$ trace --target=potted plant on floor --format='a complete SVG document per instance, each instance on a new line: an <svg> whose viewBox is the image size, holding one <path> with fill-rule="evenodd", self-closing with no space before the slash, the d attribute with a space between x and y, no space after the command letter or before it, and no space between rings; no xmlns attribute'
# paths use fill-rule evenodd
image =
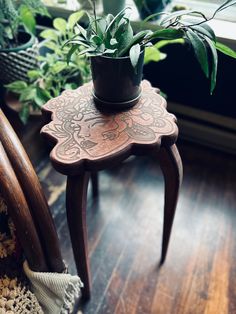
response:
<svg viewBox="0 0 236 314"><path fill-rule="evenodd" d="M35 36L35 28L36 24L35 17L37 14L44 15L48 15L48 12L40 0L24 0L20 1L12 0L0 0L0 82L4 83L8 83L17 79L22 79L27 80L27 71L36 66L37 64L36 56L38 55L38 51L37 40Z"/></svg>
<svg viewBox="0 0 236 314"><path fill-rule="evenodd" d="M15 81L5 86L7 90L6 102L12 109L18 111L21 119L23 123L26 123L30 114L40 114L42 105L50 99L59 96L64 89L73 89L86 82L90 79L90 69L88 59L84 56L74 55L68 65L66 61L66 51L62 51L61 46L72 34L72 30L74 26L84 14L83 10L70 15L67 21L61 18L57 18L53 20L54 29L46 29L39 34L44 40L40 46L40 50L42 54L38 58L39 66L27 72L28 82L20 80Z"/></svg>
<svg viewBox="0 0 236 314"><path fill-rule="evenodd" d="M151 15L155 15L153 19L159 18L157 17L159 16L154 14L162 11L165 7L167 4L171 2L171 0L134 0L136 6L139 12L141 19L144 19Z"/></svg>
<svg viewBox="0 0 236 314"><path fill-rule="evenodd" d="M68 54L68 61L75 52L77 55L85 54L91 58L91 65L94 89L94 99L99 105L107 108L112 105L112 109L123 109L134 105L138 100L141 94L140 84L142 76L142 67L144 55L144 50L156 40L161 39L169 40L184 39L191 47L206 77L210 79L210 92L212 93L216 85L217 67L218 56L217 55L217 49L225 54L235 58L236 53L226 46L218 42L213 31L206 22L214 18L217 13L236 3L236 1L228 0L218 7L209 20L200 12L192 10L183 10L171 13L166 13L155 30L143 30L134 35L130 21L127 15L128 7L115 16L109 14L104 17L97 17L94 4L94 17L88 14L89 20L89 25L87 29L82 28L79 24L75 29L75 34L67 43L70 47ZM192 15L196 16L200 19L193 21ZM80 46L85 46L82 52Z"/></svg>

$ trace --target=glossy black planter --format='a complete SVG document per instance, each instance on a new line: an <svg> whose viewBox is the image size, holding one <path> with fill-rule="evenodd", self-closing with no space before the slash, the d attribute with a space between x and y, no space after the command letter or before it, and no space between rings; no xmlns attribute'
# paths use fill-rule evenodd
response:
<svg viewBox="0 0 236 314"><path fill-rule="evenodd" d="M112 58L104 56L91 57L91 65L92 75L94 87L94 99L96 103L100 108L104 108L112 110L120 110L131 107L137 103L140 97L141 93L141 89L140 85L142 78L143 63L144 55L144 50L140 54L136 70L134 69L132 65L129 57Z"/></svg>

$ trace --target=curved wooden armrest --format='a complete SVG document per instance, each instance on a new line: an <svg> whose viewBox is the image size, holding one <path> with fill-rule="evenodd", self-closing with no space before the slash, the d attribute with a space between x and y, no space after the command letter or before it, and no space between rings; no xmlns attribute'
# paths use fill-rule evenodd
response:
<svg viewBox="0 0 236 314"><path fill-rule="evenodd" d="M27 260L32 270L37 271L48 271L48 269L42 247L36 230L34 224L31 214L22 190L14 172L3 147L0 141L0 189L1 193L7 204L8 212L12 219L16 229L17 235L18 236L23 249Z"/></svg>
<svg viewBox="0 0 236 314"><path fill-rule="evenodd" d="M41 242L50 270L54 272L62 272L65 268L60 249L59 242L54 224L48 205L37 176L29 159L23 147L10 124L1 110L0 111L0 140L15 172L28 204L39 236L41 240Z"/></svg>

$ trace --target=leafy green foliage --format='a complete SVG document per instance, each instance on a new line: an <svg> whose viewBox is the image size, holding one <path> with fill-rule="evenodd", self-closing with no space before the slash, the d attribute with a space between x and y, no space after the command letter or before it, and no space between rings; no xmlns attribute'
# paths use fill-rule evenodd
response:
<svg viewBox="0 0 236 314"><path fill-rule="evenodd" d="M166 46L172 44L184 44L184 40L182 39L176 39L174 40L161 40L159 41L155 44L151 46L145 48L144 64L148 64L149 62L153 61L157 62L165 59L167 56L167 55L159 50Z"/></svg>
<svg viewBox="0 0 236 314"><path fill-rule="evenodd" d="M72 89L76 88L81 84L90 80L90 69L88 61L85 56L73 55L69 63L66 62L66 58L69 48L62 51L61 46L73 35L73 27L79 20L83 16L84 12L80 11L69 16L68 20L60 19L56 19L53 21L54 29L47 29L41 32L40 36L46 40L43 43L42 48L47 49L48 51L45 56L39 56L39 67L28 72L29 83L22 81L16 81L5 86L8 90L18 95L22 106L20 113L20 117L23 123L27 122L31 110L40 110L43 104L45 104L51 98L59 96L62 91L67 88Z"/></svg>
<svg viewBox="0 0 236 314"><path fill-rule="evenodd" d="M160 51L160 50L153 46L149 46L151 47L146 47L145 52L144 60L144 64L148 64L149 62L153 61L157 62L165 59L167 55L161 52Z"/></svg>
<svg viewBox="0 0 236 314"><path fill-rule="evenodd" d="M190 28L189 28L186 34L187 37L191 43L194 50L195 55L203 71L207 78L209 77L208 57L207 53L207 49L205 45L203 40L200 35L199 35Z"/></svg>
<svg viewBox="0 0 236 314"><path fill-rule="evenodd" d="M229 56L236 59L236 52L227 46L219 42L216 42L215 45L216 49Z"/></svg>
<svg viewBox="0 0 236 314"><path fill-rule="evenodd" d="M124 9L115 16L109 14L105 17L97 17L94 5L94 17L87 14L89 22L87 29L82 28L79 24L75 28L75 33L65 44L70 47L67 56L68 62L72 56L77 52L78 55L85 54L90 57L103 55L113 57L111 58L121 57L129 55L132 64L135 69L140 53L143 49L147 50L145 54L145 62L158 61L164 58L156 46L150 47L154 41L161 40L167 40L166 43L181 39L189 43L206 77L210 79L211 83L211 93L213 92L216 82L218 59L216 49L229 56L234 57L236 53L225 46L216 42L216 37L213 30L206 22L214 18L217 13L235 4L236 0L227 0L217 8L210 19L207 19L204 14L198 11L185 9L171 13L161 12L157 14L165 15L161 20L155 31L143 30L134 35L128 16L129 7ZM135 0L137 6L144 5L145 0ZM193 16L199 19L193 20ZM81 45L85 48L81 51ZM149 20L151 16L144 20Z"/></svg>
<svg viewBox="0 0 236 314"><path fill-rule="evenodd" d="M22 1L14 0L0 0L0 48L8 48L12 47L17 46L18 42L18 34L20 26L23 26L25 30L31 33L35 34L35 24L36 26L35 17L37 14L50 16L49 15L45 7L40 0L20 0Z"/></svg>

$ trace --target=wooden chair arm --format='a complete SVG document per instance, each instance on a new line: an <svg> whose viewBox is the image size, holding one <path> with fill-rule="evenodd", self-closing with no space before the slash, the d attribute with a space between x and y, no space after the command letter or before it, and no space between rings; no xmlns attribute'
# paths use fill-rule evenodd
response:
<svg viewBox="0 0 236 314"><path fill-rule="evenodd" d="M62 272L65 268L64 262L63 262L59 245L59 241L51 214L45 197L37 176L29 159L23 147L14 131L2 111L0 109L0 140L3 146L15 172L28 204L43 248L50 271L55 272Z"/></svg>
<svg viewBox="0 0 236 314"><path fill-rule="evenodd" d="M45 257L32 217L22 190L4 149L0 141L0 190L3 197L6 202L9 214L11 217L15 226L17 235L25 254L27 260L32 270L37 271L48 271Z"/></svg>

